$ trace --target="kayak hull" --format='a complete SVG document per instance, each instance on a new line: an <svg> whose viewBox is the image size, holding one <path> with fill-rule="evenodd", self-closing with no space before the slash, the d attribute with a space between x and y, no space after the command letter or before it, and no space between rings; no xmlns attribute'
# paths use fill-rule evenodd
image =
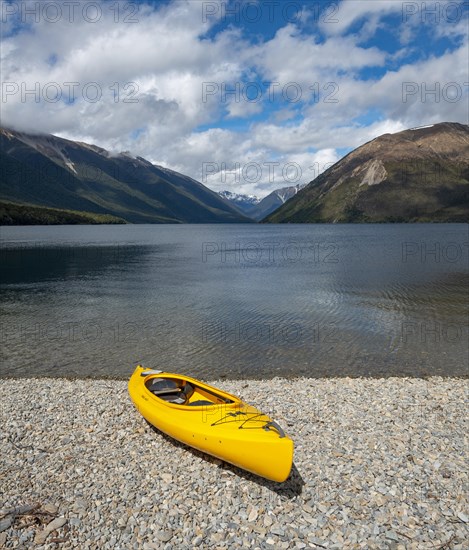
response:
<svg viewBox="0 0 469 550"><path fill-rule="evenodd" d="M234 396L187 376L171 373L145 374L155 372L138 366L129 381L129 394L136 408L149 423L164 433L185 444L270 480L282 482L287 479L291 470L293 458L293 442L268 416ZM176 381L177 384L190 384L192 388L196 388L196 394L185 404L176 404L168 402L151 392L149 387L154 380ZM198 398L202 395L209 400L203 401Z"/></svg>

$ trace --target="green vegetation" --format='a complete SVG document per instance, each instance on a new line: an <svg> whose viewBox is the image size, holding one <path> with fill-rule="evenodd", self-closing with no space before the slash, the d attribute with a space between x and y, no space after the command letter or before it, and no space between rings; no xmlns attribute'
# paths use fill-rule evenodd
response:
<svg viewBox="0 0 469 550"><path fill-rule="evenodd" d="M397 223L414 222L464 223L469 221L469 157L467 145L469 137L469 127L455 123L441 123L428 128L408 130L395 134L382 136L354 150L318 177L286 203L262 221L273 223Z"/></svg>
<svg viewBox="0 0 469 550"><path fill-rule="evenodd" d="M72 224L125 224L127 222L121 218L105 214L98 214L90 212L84 212L43 207L26 205L21 205L13 203L0 201L0 225L49 225Z"/></svg>

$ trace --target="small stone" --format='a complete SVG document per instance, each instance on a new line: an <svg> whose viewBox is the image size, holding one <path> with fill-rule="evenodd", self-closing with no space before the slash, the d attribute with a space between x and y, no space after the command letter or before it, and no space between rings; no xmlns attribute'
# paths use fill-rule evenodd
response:
<svg viewBox="0 0 469 550"><path fill-rule="evenodd" d="M8 516L1 520L0 521L0 533L4 531L10 527L12 525L13 521L13 516Z"/></svg>
<svg viewBox="0 0 469 550"><path fill-rule="evenodd" d="M273 522L272 518L268 515L265 515L263 521L263 523L265 527L269 527L271 526Z"/></svg>
<svg viewBox="0 0 469 550"><path fill-rule="evenodd" d="M1 532L3 533L0 533L0 548L2 548L6 545L7 535L5 532Z"/></svg>
<svg viewBox="0 0 469 550"><path fill-rule="evenodd" d="M125 528L127 524L127 520L124 518L122 517L118 519L117 524L119 528L123 529Z"/></svg>
<svg viewBox="0 0 469 550"><path fill-rule="evenodd" d="M465 514L463 512L459 512L458 511L457 516L462 522L467 523L469 522L469 517Z"/></svg>
<svg viewBox="0 0 469 550"><path fill-rule="evenodd" d="M397 542L399 541L399 539L397 535L394 531L388 531L385 533L385 537L390 540Z"/></svg>
<svg viewBox="0 0 469 550"><path fill-rule="evenodd" d="M43 510L51 514L56 514L58 511L58 506L49 503L43 506L42 507Z"/></svg>
<svg viewBox="0 0 469 550"><path fill-rule="evenodd" d="M313 544L320 547L326 547L326 543L323 540L313 536L312 537L308 537L308 540Z"/></svg>
<svg viewBox="0 0 469 550"><path fill-rule="evenodd" d="M168 530L165 530L157 534L157 538L162 542L168 542L173 536L173 532Z"/></svg>
<svg viewBox="0 0 469 550"><path fill-rule="evenodd" d="M81 498L77 498L73 507L74 510L87 510L85 509L89 506L88 505L87 501Z"/></svg>
<svg viewBox="0 0 469 550"><path fill-rule="evenodd" d="M193 539L192 542L193 546L198 546L202 543L203 537L200 535L199 535Z"/></svg>
<svg viewBox="0 0 469 550"><path fill-rule="evenodd" d="M161 476L164 482L169 484L170 483L172 482L173 478L173 476L172 475L167 473L163 473L162 476Z"/></svg>
<svg viewBox="0 0 469 550"><path fill-rule="evenodd" d="M258 512L256 508L253 508L250 513L248 518L248 522L252 522L256 520L258 516Z"/></svg>

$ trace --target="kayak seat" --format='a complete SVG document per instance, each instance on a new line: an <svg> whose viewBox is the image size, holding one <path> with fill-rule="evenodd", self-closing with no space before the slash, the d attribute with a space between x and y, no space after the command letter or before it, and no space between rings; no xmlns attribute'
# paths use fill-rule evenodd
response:
<svg viewBox="0 0 469 550"><path fill-rule="evenodd" d="M185 397L186 401L192 396L195 390L193 386L187 382L186 383L182 388L182 392Z"/></svg>
<svg viewBox="0 0 469 550"><path fill-rule="evenodd" d="M184 397L179 393L170 393L162 395L158 395L159 398L162 399L167 402L175 404L184 404L186 401Z"/></svg>
<svg viewBox="0 0 469 550"><path fill-rule="evenodd" d="M171 391L157 396L163 399L168 402L175 404L183 405L187 403L188 399L191 397L194 392L194 388L187 382L183 387L176 387L174 391Z"/></svg>
<svg viewBox="0 0 469 550"><path fill-rule="evenodd" d="M148 387L149 391L151 392L159 398L165 401L175 404L185 404L190 397L194 393L194 388L188 383L181 387L173 380L157 378L152 380Z"/></svg>
<svg viewBox="0 0 469 550"><path fill-rule="evenodd" d="M159 378L154 379L150 380L150 384L147 386L150 391L156 395L161 394L180 391L176 382L172 380L165 379Z"/></svg>
<svg viewBox="0 0 469 550"><path fill-rule="evenodd" d="M207 400L198 400L193 402L188 403L189 406L198 406L209 405L213 405L216 404L211 401Z"/></svg>

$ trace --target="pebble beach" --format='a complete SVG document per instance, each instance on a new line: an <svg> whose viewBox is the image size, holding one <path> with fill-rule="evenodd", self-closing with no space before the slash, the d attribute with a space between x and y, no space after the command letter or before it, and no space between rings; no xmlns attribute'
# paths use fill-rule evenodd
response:
<svg viewBox="0 0 469 550"><path fill-rule="evenodd" d="M469 544L467 409L469 379L435 378L422 379L398 378L378 379L292 379L215 381L210 383L237 395L275 419L295 442L294 466L290 478L282 484L267 481L174 441L148 425L129 400L126 381L45 379L0 380L1 444L0 479L0 548L154 549L233 548L281 549L295 548L468 550Z"/></svg>

